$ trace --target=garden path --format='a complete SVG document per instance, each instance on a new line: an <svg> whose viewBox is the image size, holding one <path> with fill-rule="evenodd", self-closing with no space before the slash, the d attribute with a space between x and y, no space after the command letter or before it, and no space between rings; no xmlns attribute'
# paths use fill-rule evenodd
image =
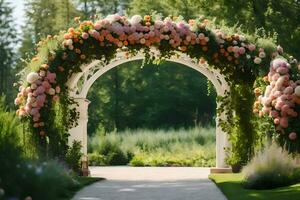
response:
<svg viewBox="0 0 300 200"><path fill-rule="evenodd" d="M106 180L95 183L78 192L72 200L226 200L225 196L220 191L213 182L208 179L209 172L209 168L185 167L90 167L92 177L101 177L106 178Z"/></svg>

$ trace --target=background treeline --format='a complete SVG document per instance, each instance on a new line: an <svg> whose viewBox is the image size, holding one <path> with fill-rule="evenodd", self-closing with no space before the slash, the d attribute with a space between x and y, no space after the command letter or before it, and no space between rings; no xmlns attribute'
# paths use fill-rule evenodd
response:
<svg viewBox="0 0 300 200"><path fill-rule="evenodd" d="M204 15L213 21L231 26L240 26L241 30L251 33L259 31L263 34L278 35L278 41L288 53L293 54L296 58L300 58L299 46L300 42L300 1L296 0L177 0L73 0L25 0L25 23L20 30L16 30L16 25L12 15L12 7L7 0L0 0L0 94L5 94L7 103L12 106L16 90L12 85L17 81L16 75L23 67L27 59L35 53L35 44L42 38L50 34L55 34L73 25L73 18L79 16L83 19L87 19L96 14L104 16L111 13L116 13L132 15L137 14L148 14L154 11L165 16L176 16L181 15L186 20ZM106 74L93 85L88 97L93 102L90 106L89 131L91 135L97 128L107 131L141 127L150 128L187 127L200 123L205 124L213 119L215 107L214 100L215 96L214 92L207 97L207 79L190 69L171 63L166 63L160 66L154 66L148 65L141 69L140 62L126 63L126 67L118 67Z"/></svg>
<svg viewBox="0 0 300 200"><path fill-rule="evenodd" d="M160 65L146 65L141 69L142 62L130 62L119 66L117 69L112 70L95 82L90 91L88 99L93 101L89 107L89 114L88 133L94 133L96 128L106 132L116 130L144 128L148 129L171 128L192 127L198 125L212 125L216 107L214 90L210 91L213 86L207 88L207 79L201 74L194 70L175 63L166 62ZM116 76L116 72L118 72L118 83L115 82Z"/></svg>

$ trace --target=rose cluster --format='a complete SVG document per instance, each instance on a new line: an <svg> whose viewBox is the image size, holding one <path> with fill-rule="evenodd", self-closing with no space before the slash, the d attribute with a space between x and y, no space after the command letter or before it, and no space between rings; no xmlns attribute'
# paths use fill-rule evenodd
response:
<svg viewBox="0 0 300 200"><path fill-rule="evenodd" d="M242 35L237 34L231 35L226 34L221 32L222 31L217 30L215 33L216 37L216 40L220 47L220 51L227 59L227 60L231 61L235 59L237 59L241 56L245 54L247 59L251 59L253 57L249 54L254 52L257 48L255 44L250 44L246 42L246 38ZM266 57L266 54L263 48L259 48L259 51L257 55L253 58L253 62L256 64L261 64L262 60ZM238 64L238 60L236 60L236 64ZM224 44L227 42L227 45Z"/></svg>
<svg viewBox="0 0 300 200"><path fill-rule="evenodd" d="M291 66L286 60L281 58L277 58L271 62L270 66L270 70L267 77L263 78L270 84L266 88L264 94L260 95L262 91L258 88L255 89L255 93L258 94L258 99L254 105L254 112L259 114L261 116L267 115L273 118L277 130L284 133L284 129L289 128L289 118L297 117L300 114L296 112L295 107L300 105L300 80L295 81L291 80L289 73ZM289 140L295 140L297 137L297 132L289 132Z"/></svg>
<svg viewBox="0 0 300 200"><path fill-rule="evenodd" d="M59 86L55 86L56 82L56 74L49 71L48 68L48 64L43 64L38 72L32 72L28 74L26 80L28 84L26 87L22 85L19 89L19 92L15 100L15 104L19 106L19 110L18 108L17 113L20 117L31 116L33 121L33 128L41 128L44 126L44 122L40 120L41 116L40 111L42 107L44 107L48 97L50 97L55 102L59 101L59 94L61 90ZM43 135L46 133L42 130L39 134Z"/></svg>
<svg viewBox="0 0 300 200"><path fill-rule="evenodd" d="M256 45L247 43L247 42L244 36L239 34L231 35L224 34L220 30L216 30L213 35L208 32L206 27L209 22L205 19L202 23L198 23L194 20L191 20L187 23L183 21L174 21L169 17L162 20L152 20L151 16L145 16L143 19L140 15L136 15L129 19L127 17L116 15L110 15L105 18L94 23L87 21L81 23L78 29L70 28L64 36L64 40L63 44L66 49L73 50L78 54L80 54L80 59L85 59L86 55L82 54L82 50L76 44L83 44L86 39L93 38L97 40L101 46L104 46L113 44L120 48L126 46L140 44L148 47L158 45L163 41L167 42L171 48L184 52L188 51L188 47L191 45L200 45L200 49L205 52L210 48L209 43L212 39L216 41L219 46L219 52L217 52L212 56L215 62L220 62L220 57L225 57L227 61L239 64L238 58L242 55L246 55L247 59L252 59L253 63L260 64L266 56L264 49L260 48L257 56L250 55L256 50Z"/></svg>
<svg viewBox="0 0 300 200"><path fill-rule="evenodd" d="M188 44L199 44L206 46L209 39L206 35L202 33L198 35L191 30L189 24L181 22L177 23L173 22L171 18L167 18L163 21L159 20L152 22L150 16L145 16L143 19L140 15L136 15L129 19L116 14L107 16L105 19L97 21L95 24L89 21L81 23L80 30L75 30L74 28L70 28L64 36L65 39L64 44L68 49L73 50L74 48L74 43L78 42L82 39L85 40L92 37L99 41L100 45L104 46L105 42L116 45L120 47L137 44L141 44L146 46L150 46L156 43L157 44L161 42L161 40L166 40L174 48L180 47L182 51L186 51Z"/></svg>

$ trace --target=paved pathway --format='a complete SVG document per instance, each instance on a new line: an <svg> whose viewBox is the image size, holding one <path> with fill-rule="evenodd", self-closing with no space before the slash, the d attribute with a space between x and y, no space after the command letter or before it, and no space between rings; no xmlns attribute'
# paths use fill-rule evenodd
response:
<svg viewBox="0 0 300 200"><path fill-rule="evenodd" d="M92 177L102 177L108 179L93 184L85 188L77 193L73 200L227 200L216 186L207 178L209 173L209 168L176 167L98 167L90 167Z"/></svg>

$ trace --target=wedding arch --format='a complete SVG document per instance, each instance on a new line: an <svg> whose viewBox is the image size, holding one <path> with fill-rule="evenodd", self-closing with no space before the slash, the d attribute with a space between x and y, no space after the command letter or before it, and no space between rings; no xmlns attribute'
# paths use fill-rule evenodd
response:
<svg viewBox="0 0 300 200"><path fill-rule="evenodd" d="M215 88L218 96L216 138L216 167L226 167L225 159L227 154L238 155L245 158L251 154L255 128L252 122L253 113L257 113L259 117L271 119L278 138L292 146L294 150L299 150L300 144L298 137L299 126L297 122L299 118L300 88L299 67L297 61L283 52L281 47L268 42L263 38L249 37L241 33L232 33L213 27L208 20L200 18L186 22L179 18L170 18L160 19L155 16L142 16L136 15L130 18L115 14L93 21L81 21L77 18L78 26L56 36L49 36L38 44L38 53L29 63L24 71L24 75L20 82L20 91L15 101L19 107L17 114L26 119L40 150L54 156L62 155L66 150L73 140L81 141L83 153L87 154L87 126L88 116L87 112L89 102L86 98L88 92L93 83L106 72L123 63L134 60L154 61L167 60L185 65L203 74L211 81Z"/></svg>

